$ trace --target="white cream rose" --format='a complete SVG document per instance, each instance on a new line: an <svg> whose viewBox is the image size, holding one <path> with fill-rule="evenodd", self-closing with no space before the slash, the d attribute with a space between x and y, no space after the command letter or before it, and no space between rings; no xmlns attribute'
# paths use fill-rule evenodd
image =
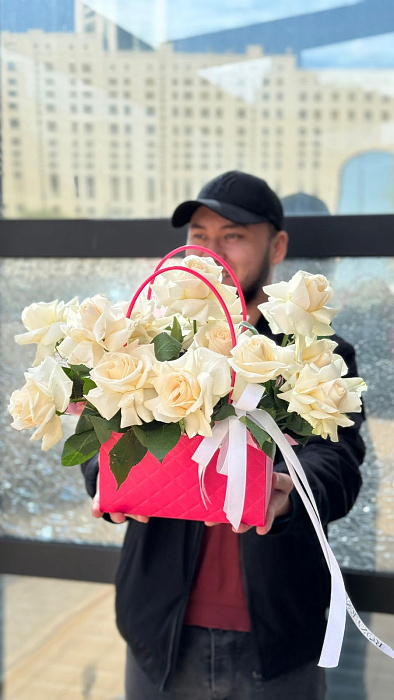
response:
<svg viewBox="0 0 394 700"><path fill-rule="evenodd" d="M346 378L342 377L343 365L341 359L319 368L315 365L305 365L296 380L293 388L280 393L280 397L289 403L288 412L296 412L313 426L313 434L320 435L324 438L330 437L332 441L338 441L337 430L339 426L344 427L353 425L353 421L348 418L346 413L361 412L361 402L360 395L366 388L365 382L360 378Z"/></svg>
<svg viewBox="0 0 394 700"><path fill-rule="evenodd" d="M285 374L288 368L295 360L295 355L294 344L283 348L279 346L272 340L263 335L251 335L247 332L243 332L240 336L234 349L231 350L231 357L229 360L229 364L236 373L236 377L233 398L237 401L246 385L250 383L260 384L275 379L279 376Z"/></svg>
<svg viewBox="0 0 394 700"><path fill-rule="evenodd" d="M11 426L18 430L37 428L30 440L37 440L42 438L42 449L46 451L55 445L62 437L61 419L56 412L63 413L69 404L72 388L72 383L57 362L52 357L46 357L41 364L25 373L26 384L19 390L13 391L8 409L14 420Z"/></svg>
<svg viewBox="0 0 394 700"><path fill-rule="evenodd" d="M138 345L138 341L136 341L122 352L107 353L89 374L98 387L89 391L87 398L97 409L102 416L109 421L121 408L121 427L123 428L133 425L141 425L142 421L149 422L153 420L153 414L145 405L146 400L156 395L151 382L152 368L156 361L153 345Z"/></svg>
<svg viewBox="0 0 394 700"><path fill-rule="evenodd" d="M156 278L152 285L158 304L166 308L166 314L180 314L186 318L193 319L202 324L206 324L209 319L219 319L224 318L225 314L215 295L204 282L191 274L187 270L194 270L204 276L214 287L222 297L231 314L234 318L234 322L241 320L241 305L234 288L221 283L222 269L213 259L208 257L188 256L180 264L186 270L166 272Z"/></svg>
<svg viewBox="0 0 394 700"><path fill-rule="evenodd" d="M33 366L37 366L43 361L45 357L50 356L54 353L56 344L64 338L64 334L62 327L65 321L68 309L78 303L78 299L76 297L66 304L62 301L55 300L51 302L42 302L34 303L25 308L22 313L22 321L28 332L16 335L15 340L19 345L37 344L37 349L34 361Z"/></svg>
<svg viewBox="0 0 394 700"><path fill-rule="evenodd" d="M101 359L106 351L113 352L121 349L128 341L132 324L126 317L127 307L127 302L112 305L104 295L97 295L91 298L87 298L77 307L70 308L67 314L66 325L62 326L65 337L58 347L58 352L67 359L69 364L82 364L90 368L95 366Z"/></svg>
<svg viewBox="0 0 394 700"><path fill-rule="evenodd" d="M229 356L233 346L231 335L228 323L224 321L214 321L202 326L198 331L194 337L192 347L205 347L222 355Z"/></svg>
<svg viewBox="0 0 394 700"><path fill-rule="evenodd" d="M331 297L333 292L326 278L319 274L315 275L299 270L288 283L284 282L268 285L263 288L268 296L268 301L258 306L260 310L268 321L273 333L296 334L307 337L332 335L334 332L330 325L338 310L324 306Z"/></svg>
<svg viewBox="0 0 394 700"><path fill-rule="evenodd" d="M211 437L211 428L210 423L214 407L220 398L226 396L231 390L231 376L227 358L203 347L194 350L190 348L183 356L175 360L156 364L154 368L156 376L152 381L157 394L156 398L146 401L146 405L152 412L155 419L164 423L177 422L183 420L186 432L190 438L197 434Z"/></svg>
<svg viewBox="0 0 394 700"><path fill-rule="evenodd" d="M341 372L341 376L346 375L348 367L342 357L334 352L338 344L334 341L326 338L323 338L304 345L301 349L296 352L296 361L292 364L284 375L287 381L282 387L282 390L285 391L293 387L300 373L305 365L312 365L317 368L321 368L335 362L342 367Z"/></svg>
<svg viewBox="0 0 394 700"><path fill-rule="evenodd" d="M172 325L172 318L159 313L155 306L154 300L148 300L146 294L142 294L138 298L132 311L130 317L130 331L129 342L137 339L140 344L148 344L160 333L167 327Z"/></svg>

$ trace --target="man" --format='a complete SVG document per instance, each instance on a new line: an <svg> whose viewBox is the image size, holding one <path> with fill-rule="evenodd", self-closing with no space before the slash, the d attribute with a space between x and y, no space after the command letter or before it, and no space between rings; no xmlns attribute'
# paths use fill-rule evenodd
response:
<svg viewBox="0 0 394 700"><path fill-rule="evenodd" d="M269 700L320 700L325 694L324 672L317 665L325 630L325 612L329 601L330 585L328 571L315 533L279 453L276 458L272 494L265 528L251 528L241 525L237 534L228 525L206 526L202 523L130 516L117 579L117 621L119 629L129 646L126 676L127 700L204 699L252 700L263 697ZM284 259L287 247L287 235L283 228L283 212L279 199L262 179L232 170L207 183L194 201L182 203L173 214L173 226L182 226L189 222L188 243L207 247L225 259L238 277L246 298L249 320L263 334L272 337L269 326L256 307L266 299L261 287L270 281L273 267ZM295 447L311 486L324 525L345 515L353 505L361 483L359 467L364 455L364 446L358 432L362 417L354 415L355 425L341 432L338 444L313 436L305 447ZM352 376L357 374L352 346L333 336ZM97 474L97 458L83 465L89 493L94 494ZM96 496L92 508L93 515L101 517ZM126 518L121 514L112 514L112 521L121 522Z"/></svg>

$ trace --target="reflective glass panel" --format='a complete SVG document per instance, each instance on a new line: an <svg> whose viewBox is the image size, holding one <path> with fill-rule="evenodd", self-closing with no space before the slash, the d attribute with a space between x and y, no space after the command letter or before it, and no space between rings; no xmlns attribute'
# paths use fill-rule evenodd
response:
<svg viewBox="0 0 394 700"><path fill-rule="evenodd" d="M326 274L335 290L333 305L341 309L333 324L337 332L354 345L357 352L359 372L370 386L365 399L368 418L362 432L368 448L366 460L362 468L364 484L356 504L350 515L330 527L330 538L340 563L351 568L387 571L394 571L394 488L392 476L394 421L393 362L390 335L393 325L393 260L372 258L354 259L345 258L327 260L295 259L284 262L276 270L276 280L288 279L299 269ZM11 416L3 409L0 420L2 429L0 435L2 454L7 456L2 465L4 477L0 485L3 493L2 532L9 535L39 539L120 543L123 536L123 527L92 520L89 510L89 502L78 467L65 468L60 465L61 444L48 452L42 452L38 443L30 443L28 432L17 432L9 426ZM22 347L14 344L13 335L23 331L20 316L22 308L34 300L70 299L76 294L81 299L99 292L106 294L113 302L129 298L138 285L155 268L156 259L79 260L75 259L27 260L6 259L1 262L0 289L2 304L1 349L2 374L0 395L5 409L10 393L23 384L23 375L35 355L33 346ZM74 417L64 417L65 432L72 432ZM48 265L53 275L47 277Z"/></svg>

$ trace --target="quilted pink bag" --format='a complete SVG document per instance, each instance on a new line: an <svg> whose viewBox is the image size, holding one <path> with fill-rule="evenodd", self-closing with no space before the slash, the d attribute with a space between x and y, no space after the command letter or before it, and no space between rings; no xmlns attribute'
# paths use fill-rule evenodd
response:
<svg viewBox="0 0 394 700"><path fill-rule="evenodd" d="M204 485L207 498L202 496L197 463L191 458L204 437L196 436L190 439L183 435L175 447L165 456L162 463L148 451L139 463L133 466L126 480L118 487L110 468L110 451L121 437L122 433L113 433L110 439L101 446L99 457L99 477L100 509L104 512L120 512L138 515L216 522L229 522L223 510L225 500L227 477L216 470L219 451L217 451L205 470ZM270 496L272 476L272 460L268 458L249 434L247 448L247 462L246 491L242 522L253 526L264 525L266 509ZM161 267L168 258L182 251L191 249L205 252L216 259L229 273L237 288L242 304L244 321L246 318L246 308L241 288L233 272L223 260L207 249L197 246L183 246L174 250L163 258L152 275L140 286L133 298L128 311L128 318L140 293L149 284L162 272ZM189 272L204 281L215 293L224 310L232 332L233 343L235 344L235 332L231 317L222 299L212 285L201 275L192 269ZM172 269L185 271L185 267L173 266L165 268L165 272ZM149 299L151 290L147 293Z"/></svg>

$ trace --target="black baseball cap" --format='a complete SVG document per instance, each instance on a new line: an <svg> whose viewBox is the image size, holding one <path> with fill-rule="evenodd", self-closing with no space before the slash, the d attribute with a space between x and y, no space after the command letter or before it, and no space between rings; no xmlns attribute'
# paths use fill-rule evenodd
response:
<svg viewBox="0 0 394 700"><path fill-rule="evenodd" d="M277 230L281 230L283 226L283 209L279 198L263 179L240 171L229 171L214 178L205 185L198 194L196 200L185 201L175 209L172 218L173 227L180 227L189 222L193 214L199 206L204 205L218 214L231 221L242 224L250 224L264 222L271 222Z"/></svg>

